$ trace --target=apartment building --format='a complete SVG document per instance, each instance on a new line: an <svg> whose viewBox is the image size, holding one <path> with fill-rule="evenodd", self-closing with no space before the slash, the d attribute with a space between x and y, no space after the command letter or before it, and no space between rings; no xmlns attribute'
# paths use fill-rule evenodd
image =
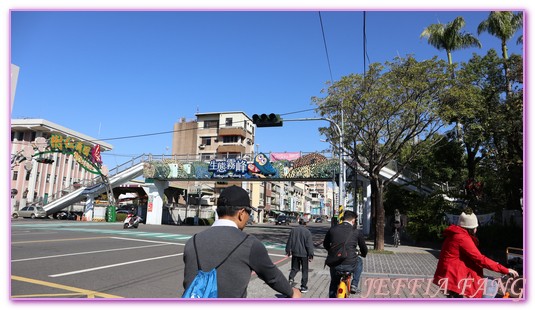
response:
<svg viewBox="0 0 535 310"><path fill-rule="evenodd" d="M40 162L35 159L27 160L37 151L36 139L43 138L48 140L53 136L57 135L88 148L99 144L101 152L112 150L112 145L98 140L94 138L59 125L44 119L11 119L11 187L12 209L17 210L32 202L41 202L46 203L49 197L76 183L83 183L97 176L84 169L81 162L73 154L68 152L62 153L58 152L46 154L46 158L49 162Z"/></svg>
<svg viewBox="0 0 535 310"><path fill-rule="evenodd" d="M203 161L208 161L212 159L241 157L246 155L252 158L254 150L254 140L255 126L250 118L244 112L216 112L212 113L196 113L196 120L186 121L183 117L179 122L174 125L173 143L172 144L173 155L187 156Z"/></svg>
<svg viewBox="0 0 535 310"><path fill-rule="evenodd" d="M226 159L245 158L251 161L254 155L254 136L256 127L253 123L251 118L244 113L239 111L224 112L196 113L196 119L187 121L184 117L174 124L174 131L172 145L172 154L184 160L207 161L215 159ZM267 194L263 184L253 186L254 182L249 182L238 180L220 180L209 184L205 182L202 186L200 182L186 182L182 181L170 182L170 186L187 190L191 192L196 188L206 187L202 190L207 194L218 196L222 189L232 185L241 186L249 191L253 205L264 207L264 200L263 196ZM212 196L211 202L215 202L216 198Z"/></svg>

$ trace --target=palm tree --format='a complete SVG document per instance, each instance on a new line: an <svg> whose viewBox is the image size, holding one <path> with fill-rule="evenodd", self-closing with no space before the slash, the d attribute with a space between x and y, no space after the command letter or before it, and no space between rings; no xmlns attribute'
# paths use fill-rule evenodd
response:
<svg viewBox="0 0 535 310"><path fill-rule="evenodd" d="M456 50L463 49L461 48L476 47L481 48L481 44L478 39L469 33L461 32L461 29L465 26L465 22L463 18L459 16L454 20L446 25L440 23L431 25L424 29L419 38L428 37L428 43L439 50L445 50L447 54L449 64L452 68L452 76L454 76L453 69L453 63L451 53Z"/></svg>
<svg viewBox="0 0 535 310"><path fill-rule="evenodd" d="M477 30L479 35L483 32L487 32L492 35L500 39L502 46L502 56L506 61L508 58L507 47L506 43L513 37L517 30L521 29L523 25L523 18L522 13L514 13L510 11L494 11L489 14L489 18L480 23Z"/></svg>
<svg viewBox="0 0 535 310"><path fill-rule="evenodd" d="M448 62L450 66L451 74L452 78L455 78L455 74L453 66L452 55L451 56L452 51L470 47L476 47L481 48L481 44L478 39L469 33L461 32L461 29L466 25L463 17L459 16L449 23L445 25L440 23L430 25L421 33L420 38L427 37L428 39L428 43L439 50L445 50L447 54ZM461 128L461 124L457 122L456 127L458 140L460 140Z"/></svg>
<svg viewBox="0 0 535 310"><path fill-rule="evenodd" d="M492 11L487 19L480 23L477 30L479 35L483 32L487 32L501 40L502 54L504 61L504 68L506 80L507 94L509 95L511 91L511 84L509 81L509 70L507 62L508 56L507 42L512 38L517 31L523 27L523 17L522 13L514 13L510 11Z"/></svg>

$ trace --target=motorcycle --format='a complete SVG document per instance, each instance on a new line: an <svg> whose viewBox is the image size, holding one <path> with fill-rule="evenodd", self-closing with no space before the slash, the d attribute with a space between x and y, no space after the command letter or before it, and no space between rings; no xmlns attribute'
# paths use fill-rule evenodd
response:
<svg viewBox="0 0 535 310"><path fill-rule="evenodd" d="M133 228L138 228L139 224L142 220L143 219L139 216L135 215L129 213L125 219L123 223L123 227L124 229Z"/></svg>

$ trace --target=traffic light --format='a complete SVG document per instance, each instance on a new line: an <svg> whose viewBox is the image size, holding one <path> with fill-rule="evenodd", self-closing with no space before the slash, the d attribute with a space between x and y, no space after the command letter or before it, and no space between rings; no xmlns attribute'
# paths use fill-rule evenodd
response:
<svg viewBox="0 0 535 310"><path fill-rule="evenodd" d="M44 158L40 157L42 158L36 158L36 161L39 163L51 164L55 161L52 159L48 158Z"/></svg>
<svg viewBox="0 0 535 310"><path fill-rule="evenodd" d="M253 119L253 123L258 127L280 127L283 125L283 121L279 114L276 114L272 113L268 115L266 114L257 115L259 114L254 114L252 118Z"/></svg>

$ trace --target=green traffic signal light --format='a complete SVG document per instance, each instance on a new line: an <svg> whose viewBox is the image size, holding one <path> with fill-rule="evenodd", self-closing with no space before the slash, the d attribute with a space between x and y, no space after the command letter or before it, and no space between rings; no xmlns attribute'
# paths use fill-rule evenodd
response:
<svg viewBox="0 0 535 310"><path fill-rule="evenodd" d="M283 125L283 121L279 114L270 113L269 115L264 113L265 114L257 115L259 114L254 114L252 118L253 119L253 123L258 127L280 127Z"/></svg>

